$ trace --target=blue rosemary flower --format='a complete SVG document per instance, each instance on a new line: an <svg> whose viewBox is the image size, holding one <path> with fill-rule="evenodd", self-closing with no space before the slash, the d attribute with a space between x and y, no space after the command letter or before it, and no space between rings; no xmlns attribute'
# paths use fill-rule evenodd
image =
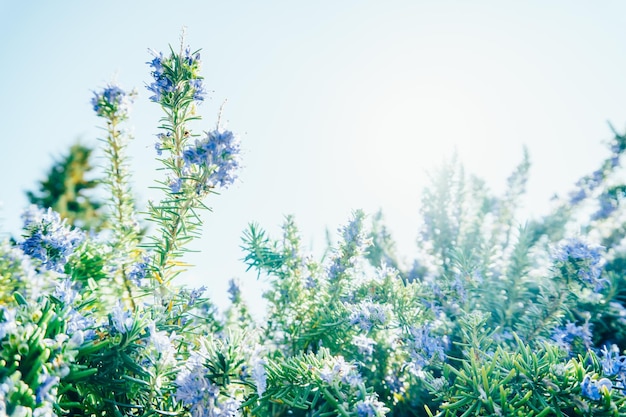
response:
<svg viewBox="0 0 626 417"><path fill-rule="evenodd" d="M553 258L562 269L568 276L572 271L578 277L581 283L593 285L595 290L600 290L608 283L608 279L601 279L604 261L601 253L604 248L598 245L593 245L579 238L571 238L561 242L554 253Z"/></svg>
<svg viewBox="0 0 626 417"><path fill-rule="evenodd" d="M183 189L184 182L182 178L170 178L168 181L168 186L172 194L176 194L180 193Z"/></svg>
<svg viewBox="0 0 626 417"><path fill-rule="evenodd" d="M606 165L604 167L595 171L590 175L588 175L578 180L575 184L577 188L569 193L570 198L569 202L572 206L591 196L594 190L599 187L606 176ZM610 161L611 168L615 168L619 160L614 157Z"/></svg>
<svg viewBox="0 0 626 417"><path fill-rule="evenodd" d="M200 367L197 367L192 370L184 370L180 372L175 382L177 387L175 396L176 400L186 405L191 407L192 415L202 416L203 407L207 406L209 402L213 402L219 393L219 387L211 383L206 376L206 372Z"/></svg>
<svg viewBox="0 0 626 417"><path fill-rule="evenodd" d="M158 356L156 359L162 364L168 366L174 365L176 362L176 350L172 342L176 337L175 333L169 333L165 331L158 331L156 328L156 324L154 321L150 321L147 328L149 336L149 342L151 346L153 346L155 351Z"/></svg>
<svg viewBox="0 0 626 417"><path fill-rule="evenodd" d="M188 307L192 307L196 304L198 300L203 294L206 290L206 286L201 286L201 287L193 289L189 294L189 298L187 303Z"/></svg>
<svg viewBox="0 0 626 417"><path fill-rule="evenodd" d="M450 285L451 289L456 293L459 301L463 303L467 302L467 295L468 291L466 287L466 283L470 279L465 279L460 273L456 273L454 279Z"/></svg>
<svg viewBox="0 0 626 417"><path fill-rule="evenodd" d="M610 376L619 374L621 372L626 372L626 356L620 355L619 352L619 347L614 344L609 347L605 346L602 347L601 352L602 357L601 361L603 369L603 373Z"/></svg>
<svg viewBox="0 0 626 417"><path fill-rule="evenodd" d="M610 164L611 168L615 168L620 165L620 155L614 155L610 160Z"/></svg>
<svg viewBox="0 0 626 417"><path fill-rule="evenodd" d="M335 256L332 261L332 262L328 268L328 278L330 281L334 281L343 274L350 268L354 265L355 258L344 259L340 256Z"/></svg>
<svg viewBox="0 0 626 417"><path fill-rule="evenodd" d="M71 336L80 333L84 340L90 340L94 338L96 334L93 328L96 324L96 320L91 315L85 316L77 311L71 308L67 315L66 322L66 333Z"/></svg>
<svg viewBox="0 0 626 417"><path fill-rule="evenodd" d="M160 102L165 94L172 93L175 88L173 78L168 67L164 66L167 61L162 52L157 53L155 50L148 50L155 57L148 63L153 69L151 74L155 80L146 88L153 93L155 94L149 98L154 102ZM168 70L168 74L166 74L166 70Z"/></svg>
<svg viewBox="0 0 626 417"><path fill-rule="evenodd" d="M238 280L237 280L233 278L229 280L229 286L228 290L229 296L231 303L236 303L241 301L241 291L240 286Z"/></svg>
<svg viewBox="0 0 626 417"><path fill-rule="evenodd" d="M129 311L125 310L121 302L118 302L112 309L110 315L110 319L114 329L120 333L124 334L129 331L132 327L134 322L132 317Z"/></svg>
<svg viewBox="0 0 626 417"><path fill-rule="evenodd" d="M33 205L22 214L24 222L24 239L20 244L21 249L28 255L41 261L43 268L62 273L69 257L85 237L83 232L66 225L65 220L61 219L60 215L49 208L45 210Z"/></svg>
<svg viewBox="0 0 626 417"><path fill-rule="evenodd" d="M359 257L365 254L368 248L372 244L372 240L368 235L364 227L365 214L362 210L358 210L353 213L352 219L345 225L338 229L342 239L336 252L331 259L331 263L328 269L328 277L331 282L338 279L349 270L354 267Z"/></svg>
<svg viewBox="0 0 626 417"><path fill-rule="evenodd" d="M580 385L581 389L582 395L592 400L597 401L601 399L603 393L609 393L612 388L612 382L607 378L602 378L599 380L591 380L590 376L586 375Z"/></svg>
<svg viewBox="0 0 626 417"><path fill-rule="evenodd" d="M600 185L605 176L604 170L603 169L599 169L595 171L591 174L591 176L589 182L594 188Z"/></svg>
<svg viewBox="0 0 626 417"><path fill-rule="evenodd" d="M384 379L384 383L392 393L397 394L402 394L406 392L405 381L404 377L400 377L393 371L386 375Z"/></svg>
<svg viewBox="0 0 626 417"><path fill-rule="evenodd" d="M99 92L94 92L94 96L91 101L94 110L98 116L107 118L108 119L114 119L123 120L127 118L136 95L136 91L132 91L128 93L118 86L113 84L112 83Z"/></svg>
<svg viewBox="0 0 626 417"><path fill-rule="evenodd" d="M158 139L154 146L157 154L157 156L162 156L164 150L170 150L173 144L173 134L169 131L165 133L160 133L156 134Z"/></svg>
<svg viewBox="0 0 626 417"><path fill-rule="evenodd" d="M374 303L370 301L363 301L353 307L349 319L349 323L352 325L356 325L362 330L367 332L376 325L384 326L388 322L389 318L388 306L382 304Z"/></svg>
<svg viewBox="0 0 626 417"><path fill-rule="evenodd" d="M60 380L59 376L42 374L41 377L42 380L36 390L36 404L40 405L45 402L51 402L55 401L56 390L54 389Z"/></svg>
<svg viewBox="0 0 626 417"><path fill-rule="evenodd" d="M71 306L77 298L78 294L73 287L73 282L70 278L66 278L57 282L53 296L67 306Z"/></svg>
<svg viewBox="0 0 626 417"><path fill-rule="evenodd" d="M189 81L189 83L193 91L193 100L198 101L203 101L205 97L206 93L203 83L203 80L201 79L196 78Z"/></svg>
<svg viewBox="0 0 626 417"><path fill-rule="evenodd" d="M308 274L304 280L304 288L311 290L317 288L319 284L318 283L315 277L311 274Z"/></svg>
<svg viewBox="0 0 626 417"><path fill-rule="evenodd" d="M584 189L580 188L570 193L570 201L569 201L571 205L574 205L585 199L587 196L587 191Z"/></svg>
<svg viewBox="0 0 626 417"><path fill-rule="evenodd" d="M592 334L589 323L587 322L581 326L577 326L575 323L569 322L564 327L556 328L552 335L552 340L555 341L557 346L570 353L570 357L579 351L584 351L590 348L592 344Z"/></svg>
<svg viewBox="0 0 626 417"><path fill-rule="evenodd" d="M358 401L355 406L358 417L381 417L385 415L389 410L384 403L379 401L376 395L369 395L363 400Z"/></svg>
<svg viewBox="0 0 626 417"><path fill-rule="evenodd" d="M440 392L449 387L449 383L448 379L442 376L433 379L430 382L430 386L432 390L436 392Z"/></svg>
<svg viewBox="0 0 626 417"><path fill-rule="evenodd" d="M373 353L376 342L372 339L364 335L357 335L352 338L352 343L357 349L359 353L367 358L371 358Z"/></svg>
<svg viewBox="0 0 626 417"><path fill-rule="evenodd" d="M262 397L264 393L267 388L267 374L265 369L266 361L263 359L255 359L253 365L251 375L255 382L256 387L258 396Z"/></svg>
<svg viewBox="0 0 626 417"><path fill-rule="evenodd" d="M601 362L604 376L616 376L618 382L615 386L622 389L626 387L626 355L620 355L619 347L616 345L611 345L610 347L604 346L601 350Z"/></svg>
<svg viewBox="0 0 626 417"><path fill-rule="evenodd" d="M147 275L149 269L150 255L144 254L140 261L136 262L130 266L127 272L128 279L136 285L141 287L141 282Z"/></svg>
<svg viewBox="0 0 626 417"><path fill-rule="evenodd" d="M602 220L607 218L616 211L618 207L616 202L612 196L607 193L603 193L598 197L599 206L598 210L591 215L591 220Z"/></svg>
<svg viewBox="0 0 626 417"><path fill-rule="evenodd" d="M625 147L623 142L623 138L621 141L619 137L615 137L612 144L611 143L610 149L613 155L619 155L623 151Z"/></svg>
<svg viewBox="0 0 626 417"><path fill-rule="evenodd" d="M356 386L363 381L354 364L345 361L345 360L342 356L338 356L331 359L330 363L325 365L320 369L319 374L321 380L329 384L336 382L341 382L349 384L351 386Z"/></svg>
<svg viewBox="0 0 626 417"><path fill-rule="evenodd" d="M428 323L421 327L414 327L409 328L410 336L407 344L409 348L409 354L412 360L409 368L415 373L419 373L425 367L436 361L441 362L445 360L445 354L444 349L448 342L443 338L431 336L430 331L431 327Z"/></svg>
<svg viewBox="0 0 626 417"><path fill-rule="evenodd" d="M209 379L206 368L203 365L205 358L206 351L193 351L183 370L179 373L175 381L176 388L175 399L179 402L188 407L190 412L193 417L198 417L213 416L216 410L216 405L220 391L220 387L212 383ZM226 406L220 411L227 411Z"/></svg>
<svg viewBox="0 0 626 417"><path fill-rule="evenodd" d="M216 406L212 413L211 417L236 417L240 415L239 409L242 403L239 399L231 397L222 402L216 402Z"/></svg>
<svg viewBox="0 0 626 417"><path fill-rule="evenodd" d="M353 214L353 219L344 226L339 229L344 243L354 248L354 254L363 254L372 243L372 239L368 235L363 224L365 216L364 211L358 210Z"/></svg>
<svg viewBox="0 0 626 417"><path fill-rule="evenodd" d="M555 259L564 262L574 259L575 260L585 260L587 259L592 260L594 264L600 263L601 257L600 252L602 248L601 246L593 246L579 238L571 238L562 242L559 246L558 250L555 254Z"/></svg>
<svg viewBox="0 0 626 417"><path fill-rule="evenodd" d="M237 178L237 171L240 167L240 143L237 137L230 131L226 130L222 131L218 129L208 132L205 138L201 140L196 140L194 145L190 146L183 151L183 160L188 167L196 167L206 174L203 177L204 184L200 184L201 187L216 188L226 188L234 183Z"/></svg>
<svg viewBox="0 0 626 417"><path fill-rule="evenodd" d="M155 80L150 84L146 88L154 94L150 98L151 101L171 106L174 102L186 97L196 102L200 102L204 100L206 93L203 83L203 78L199 76L200 64L201 64L199 52L192 53L188 46L183 53L178 55L172 52L167 58L163 53L149 50L153 57L148 63L152 69L151 74Z"/></svg>
<svg viewBox="0 0 626 417"><path fill-rule="evenodd" d="M172 343L170 339L171 335L164 331L157 331L153 321L149 326L150 341L155 348L158 353L167 353L172 351Z"/></svg>

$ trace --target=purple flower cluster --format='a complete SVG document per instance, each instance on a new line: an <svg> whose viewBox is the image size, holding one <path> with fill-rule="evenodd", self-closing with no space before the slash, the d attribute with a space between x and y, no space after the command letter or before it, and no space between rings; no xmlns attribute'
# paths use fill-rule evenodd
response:
<svg viewBox="0 0 626 417"><path fill-rule="evenodd" d="M439 337L431 336L430 331L430 325L428 324L421 327L412 327L409 329L410 335L408 342L410 356L412 360L411 365L412 372L419 373L423 368L436 361L441 362L445 360L445 356L444 349L447 344L445 340Z"/></svg>
<svg viewBox="0 0 626 417"><path fill-rule="evenodd" d="M577 326L575 323L569 322L563 327L557 328L552 335L552 340L556 342L557 345L568 352L572 355L575 353L574 348L581 345L584 350L591 348L592 342L592 334L589 323L586 323L581 326Z"/></svg>
<svg viewBox="0 0 626 417"><path fill-rule="evenodd" d="M371 358L372 354L373 354L376 343L373 339L363 335L357 335L352 338L352 343L357 349L359 353L367 358Z"/></svg>
<svg viewBox="0 0 626 417"><path fill-rule="evenodd" d="M342 227L338 230L342 237L339 249L333 258L328 270L328 276L331 281L336 279L348 270L353 267L358 257L366 253L368 247L372 245L372 240L368 235L364 227L364 221L365 215L363 211L357 209L349 223Z"/></svg>
<svg viewBox="0 0 626 417"><path fill-rule="evenodd" d="M237 280L233 278L229 280L229 285L228 289L229 297L231 303L237 303L241 301L241 289L238 280Z"/></svg>
<svg viewBox="0 0 626 417"><path fill-rule="evenodd" d="M570 238L561 243L555 252L553 257L556 262L573 267L577 271L576 274L583 284L588 284L593 285L596 290L602 289L608 281L601 278L603 267L602 246L592 245L579 238Z"/></svg>
<svg viewBox="0 0 626 417"><path fill-rule="evenodd" d="M615 376L617 380L616 388L617 387L621 389L626 389L626 355L620 355L619 349L617 345L612 345L609 349L605 345L601 350L601 362L603 370L603 374L607 376Z"/></svg>
<svg viewBox="0 0 626 417"><path fill-rule="evenodd" d="M335 382L340 382L345 383L351 386L356 386L362 382L362 378L354 365L348 362L341 356L337 356L332 360L330 364L325 365L319 372L320 379L328 384L332 384Z"/></svg>
<svg viewBox="0 0 626 417"><path fill-rule="evenodd" d="M362 330L366 332L370 331L375 325L385 325L389 319L389 315L387 310L387 306L369 301L361 301L358 305L354 306L349 317L349 321L350 325L357 325Z"/></svg>
<svg viewBox="0 0 626 417"><path fill-rule="evenodd" d="M356 407L357 417L375 417L384 416L388 410L384 403L379 401L375 395L371 395L373 396L368 396L363 400L356 403Z"/></svg>
<svg viewBox="0 0 626 417"><path fill-rule="evenodd" d="M607 378L602 378L598 380L591 380L590 376L586 375L580 385L581 389L582 395L592 400L599 401L602 397L602 393L605 392L609 393L612 388L612 382Z"/></svg>
<svg viewBox="0 0 626 417"><path fill-rule="evenodd" d="M90 340L96 337L96 333L93 329L96 325L96 321L91 315L85 316L73 308L67 313L66 324L66 333L71 336L78 347L82 342L84 340Z"/></svg>
<svg viewBox="0 0 626 417"><path fill-rule="evenodd" d="M135 263L130 266L127 272L128 279L136 285L141 287L141 282L147 275L149 269L150 255L144 255L141 260Z"/></svg>
<svg viewBox="0 0 626 417"><path fill-rule="evenodd" d="M147 328L149 335L149 342L154 349L157 355L156 360L160 362L162 365L171 366L176 363L176 349L173 342L176 338L176 332L169 333L166 331L160 331L158 330L155 322L151 320L148 324Z"/></svg>
<svg viewBox="0 0 626 417"><path fill-rule="evenodd" d="M201 140L196 140L195 144L189 147L183 151L183 160L187 167L197 167L208 173L205 184L201 185L211 188L226 188L234 183L237 178L237 171L240 167L240 143L237 137L230 131L217 129L207 133L206 137Z"/></svg>
<svg viewBox="0 0 626 417"><path fill-rule="evenodd" d="M211 383L206 375L206 371L200 364L190 369L186 369L180 372L176 380L177 387L175 397L177 401L181 402L185 405L190 407L192 415L203 416L203 412L207 405L213 403L219 394L219 387Z"/></svg>
<svg viewBox="0 0 626 417"><path fill-rule="evenodd" d="M604 193L599 196L598 200L599 204L599 209L591 216L591 220L602 220L607 218L613 213L617 210L618 206L615 200L609 193Z"/></svg>
<svg viewBox="0 0 626 417"><path fill-rule="evenodd" d="M171 192L171 193L175 194L180 193L183 189L183 179L181 178L169 178L168 181L168 185Z"/></svg>
<svg viewBox="0 0 626 417"><path fill-rule="evenodd" d="M162 52L157 53L156 51L150 50L154 57L152 61L148 62L153 69L151 74L155 80L146 88L150 91L155 94L149 98L154 102L160 102L163 96L163 95L174 92L174 80L170 73L166 75L164 64L167 61Z"/></svg>
<svg viewBox="0 0 626 417"><path fill-rule="evenodd" d="M190 293L189 291L187 305L189 307L194 307L197 302L198 302L199 298L203 295L207 288L204 286L202 286L198 288L194 288Z"/></svg>
<svg viewBox="0 0 626 417"><path fill-rule="evenodd" d="M134 321L132 316L130 312L125 309L121 302L118 302L118 304L114 306L110 314L110 318L113 329L122 334L126 333L132 329Z"/></svg>
<svg viewBox="0 0 626 417"><path fill-rule="evenodd" d="M72 306L74 302L78 297L78 293L73 287L73 281L68 278L56 282L55 289L53 295L57 299L67 306Z"/></svg>
<svg viewBox="0 0 626 417"><path fill-rule="evenodd" d="M242 403L239 399L230 397L221 402L217 402L212 414L212 416L217 417L237 417L241 415L240 411L241 403Z"/></svg>
<svg viewBox="0 0 626 417"><path fill-rule="evenodd" d="M371 238L369 238L364 228L363 222L365 215L362 211L355 212L352 220L346 225L339 229L345 244L354 246L354 248L356 253L364 253L367 248L372 244Z"/></svg>
<svg viewBox="0 0 626 417"><path fill-rule="evenodd" d="M578 184L577 185L582 188L578 188L570 193L570 197L569 204L574 205L585 199L587 196L588 191L580 186L582 185Z"/></svg>
<svg viewBox="0 0 626 417"><path fill-rule="evenodd" d="M130 93L126 92L118 86L110 84L100 92L94 92L94 96L91 101L94 110L98 116L110 119L118 119L122 120L127 118L129 114L131 106L134 100L136 94L134 91Z"/></svg>
<svg viewBox="0 0 626 417"><path fill-rule="evenodd" d="M602 182L605 176L604 170L600 169L595 171L589 176L584 177L577 181L576 185L578 188L570 193L570 204L576 204L583 200L595 190Z"/></svg>
<svg viewBox="0 0 626 417"><path fill-rule="evenodd" d="M258 358L254 360L252 371L251 375L255 382L256 387L258 396L262 397L265 392L267 388L267 374L265 368L266 362L263 358Z"/></svg>
<svg viewBox="0 0 626 417"><path fill-rule="evenodd" d="M192 352L191 356L185 367L178 375L175 382L177 387L175 395L176 400L188 407L192 417L234 417L240 415L239 409L241 405L241 400L233 397L227 398L222 401L220 399L220 387L210 381L206 369L203 365L205 352Z"/></svg>
<svg viewBox="0 0 626 417"><path fill-rule="evenodd" d="M35 392L36 396L36 404L40 405L44 403L44 401L52 404L55 400L56 394L55 389L60 380L60 377L56 375L50 375L42 374L40 378L42 379L40 383Z"/></svg>
<svg viewBox="0 0 626 417"><path fill-rule="evenodd" d="M69 257L84 239L84 233L76 229L72 229L61 219L60 215L49 208L45 210L33 205L23 213L24 227L25 234L23 236L24 240L20 244L20 248L28 255L41 261L42 267L46 269L62 273Z"/></svg>
<svg viewBox="0 0 626 417"><path fill-rule="evenodd" d="M150 98L151 101L164 104L173 104L173 96L179 94L186 96L197 102L203 101L206 94L203 84L202 77L199 76L200 62L200 55L198 52L192 53L188 46L181 56L173 53L167 58L161 53L150 50L154 58L148 63L152 69L151 74L155 80L146 88L154 94Z"/></svg>
<svg viewBox="0 0 626 417"><path fill-rule="evenodd" d="M606 159L602 167L591 174L582 178L576 183L577 189L573 190L569 195L569 203L573 205L580 202L589 196L591 196L595 189L599 187L610 172L620 165L621 156L626 148L626 142L624 137L616 134L613 142L610 147L612 155Z"/></svg>
<svg viewBox="0 0 626 417"><path fill-rule="evenodd" d="M559 261L565 262L572 259L579 260L590 259L594 261L594 264L600 264L601 256L600 252L602 248L601 246L593 246L579 238L570 238L561 243L559 249L555 255L555 259Z"/></svg>

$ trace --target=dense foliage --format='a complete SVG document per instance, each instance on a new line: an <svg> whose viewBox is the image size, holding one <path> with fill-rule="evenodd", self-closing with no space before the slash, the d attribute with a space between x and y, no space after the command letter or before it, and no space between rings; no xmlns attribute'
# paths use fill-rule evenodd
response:
<svg viewBox="0 0 626 417"><path fill-rule="evenodd" d="M130 137L125 128L136 93L111 84L93 94L92 105L106 132L101 142L108 161L101 183L107 195L101 226L81 230L65 212L63 218L46 199L54 180L43 183L41 194L24 214L22 235L0 242L0 416L194 416L461 416L480 415L523 416L626 416L626 251L623 245L626 223L621 205L626 187L620 180L626 137L616 132L600 168L581 179L570 193L555 200L551 214L519 223L518 208L524 194L530 165L527 154L512 173L502 196L492 193L481 179L466 174L461 163L453 158L432 175L432 183L423 191L416 256L408 263L398 255L381 213L370 215L355 209L324 257L317 259L304 249L295 219L287 216L280 237L273 237L253 222L241 237L247 266L269 282L266 317L259 323L252 318L235 281L230 286L231 307L220 313L203 294L204 288L185 288L175 280L188 267L182 262L188 243L202 233L199 211L207 209L206 200L234 183L241 162L239 137L220 126L198 135L191 127L201 120L197 110L206 95L199 53L181 45L180 51L152 52L150 99L163 110L155 147L161 167L157 184L163 198L139 211L128 181L130 169L125 151Z"/></svg>

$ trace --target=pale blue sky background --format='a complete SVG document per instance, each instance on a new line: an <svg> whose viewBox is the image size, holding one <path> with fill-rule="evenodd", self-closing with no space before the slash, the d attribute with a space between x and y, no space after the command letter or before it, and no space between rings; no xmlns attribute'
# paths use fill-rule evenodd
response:
<svg viewBox="0 0 626 417"><path fill-rule="evenodd" d="M456 147L468 170L486 178L492 189L501 190L507 175L521 158L523 144L529 147L532 163L527 206L529 213L542 213L553 193L567 193L576 179L594 169L607 154L603 142L611 138L608 121L621 131L626 125L626 2L616 1L272 1L0 1L0 170L3 231L19 231L19 214L26 204L24 191L43 178L53 159L79 138L86 144L96 144L98 122L89 104L91 90L103 87L114 77L124 88L138 87L139 94L131 122L136 138L129 150L133 160L135 187L140 203L155 195L148 189L156 175L153 146L160 112L143 86L150 80L147 49L167 50L169 44L178 45L181 28L187 26L187 40L193 49L202 47L203 71L212 98L199 108L204 120L198 130L213 128L220 104L227 99L223 117L228 128L240 134L246 154L240 184L207 202L215 210L205 216L204 238L193 245L203 253L190 259L198 265L183 282L192 286L206 285L217 306L226 306L227 279L238 277L254 311L261 311L260 293L265 284L246 273L239 247L241 234L249 222L258 222L276 235L285 214L294 214L301 227L305 244L318 253L324 246L324 231L344 225L353 209L361 208L371 214L381 207L405 257L410 257L415 245L419 193L428 171Z"/></svg>

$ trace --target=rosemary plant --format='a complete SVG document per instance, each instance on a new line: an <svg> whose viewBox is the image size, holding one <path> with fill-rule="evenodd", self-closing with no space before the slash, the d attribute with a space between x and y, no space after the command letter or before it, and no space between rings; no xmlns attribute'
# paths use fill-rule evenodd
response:
<svg viewBox="0 0 626 417"><path fill-rule="evenodd" d="M202 121L198 108L206 96L199 52L181 43L179 51L152 52L150 98L163 112L155 145L161 167L156 184L162 198L141 210L134 201L126 145L131 138L125 129L136 94L112 84L93 94L93 109L105 124L101 142L106 160L103 174L108 208L102 229L88 233L74 226L52 209L33 206L24 212L22 236L0 242L0 417L78 416L119 417L331 416L352 417L411 416L626 416L626 220L622 205L626 193L620 166L626 138L616 132L601 168L582 178L545 218L519 220L518 208L526 187L530 164L527 151L507 181L503 195L491 193L484 181L467 174L456 157L442 166L422 195L416 250L407 261L399 255L381 212L371 215L356 209L320 260L306 251L294 216L287 216L278 239L252 221L242 237L245 264L268 283L266 316L257 321L251 316L237 280L230 281L230 307L222 313L203 295L205 288L186 288L176 281L188 266L183 261L189 242L200 235L207 197L234 184L241 162L238 136L220 126L198 134L192 126ZM143 219L153 227L147 231L138 227Z"/></svg>

